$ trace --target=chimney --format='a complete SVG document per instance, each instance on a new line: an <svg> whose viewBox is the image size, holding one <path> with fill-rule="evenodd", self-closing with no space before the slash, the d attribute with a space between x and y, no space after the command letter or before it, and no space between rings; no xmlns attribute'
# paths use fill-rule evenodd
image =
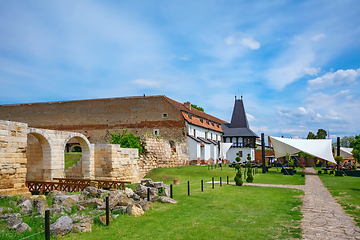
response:
<svg viewBox="0 0 360 240"><path fill-rule="evenodd" d="M191 112L191 103L190 102L186 102L185 101L184 106L190 110Z"/></svg>
<svg viewBox="0 0 360 240"><path fill-rule="evenodd" d="M268 138L268 147L271 148L271 140L269 135Z"/></svg>

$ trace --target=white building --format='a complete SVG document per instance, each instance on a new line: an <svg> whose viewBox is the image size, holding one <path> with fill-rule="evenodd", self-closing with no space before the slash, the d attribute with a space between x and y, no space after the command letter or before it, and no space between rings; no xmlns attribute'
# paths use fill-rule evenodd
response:
<svg viewBox="0 0 360 240"><path fill-rule="evenodd" d="M212 164L219 156L219 142L221 142L223 132L221 125L222 124L227 122L200 111L192 108L190 103L185 103L184 105L190 111L182 111L182 115L183 115L186 121L187 135L188 146L191 164L210 163Z"/></svg>
<svg viewBox="0 0 360 240"><path fill-rule="evenodd" d="M228 143L233 143L231 147L228 151L226 155L226 159L230 162L236 162L237 152L239 157L241 158L241 162L247 161L247 155L250 153L251 161L255 160L255 150L256 146L255 142L258 137L249 127L242 99L242 96L240 100L235 98L235 102L232 116L231 123L226 123L222 124L223 136L223 142Z"/></svg>

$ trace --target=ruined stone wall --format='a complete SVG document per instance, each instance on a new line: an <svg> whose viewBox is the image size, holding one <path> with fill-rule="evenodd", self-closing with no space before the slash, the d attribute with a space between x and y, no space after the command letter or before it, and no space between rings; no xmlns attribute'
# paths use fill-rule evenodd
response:
<svg viewBox="0 0 360 240"><path fill-rule="evenodd" d="M139 163L138 163L140 175L143 177L150 171L155 168L163 168L181 166L185 165L189 165L189 155L187 143L186 141L175 141L158 138L154 137L145 136L141 139L144 146L144 153L139 160Z"/></svg>
<svg viewBox="0 0 360 240"><path fill-rule="evenodd" d="M30 134L27 137L27 148L26 152L27 162L27 180L30 181L43 181L44 179L43 155L43 151L42 146L38 139L34 136Z"/></svg>
<svg viewBox="0 0 360 240"><path fill-rule="evenodd" d="M29 127L66 131L72 131L84 134L86 136L90 136L89 141L92 143L108 143L110 137L110 133L117 133L127 128L137 136L140 136L148 132L153 133L153 129L158 129L160 135L166 139L171 139L175 140L184 138L186 134L185 129L185 121L178 109L167 100L165 96L147 96L145 97L133 97L102 99L73 101L51 102L23 104L0 105L0 119L4 119L14 121L27 122Z"/></svg>
<svg viewBox="0 0 360 240"><path fill-rule="evenodd" d="M27 170L26 165L27 161L25 151L26 153L27 137L27 124L25 123L13 122L0 120L0 195L27 194L29 193L27 188L25 187L26 175Z"/></svg>

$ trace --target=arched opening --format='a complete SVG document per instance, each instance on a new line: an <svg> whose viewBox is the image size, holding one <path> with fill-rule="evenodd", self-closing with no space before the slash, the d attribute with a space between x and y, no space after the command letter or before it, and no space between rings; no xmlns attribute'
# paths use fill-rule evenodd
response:
<svg viewBox="0 0 360 240"><path fill-rule="evenodd" d="M65 141L63 146L64 154L64 172L66 178L79 178L83 179L86 178L90 178L91 158L90 143L87 138L83 135L74 133L69 136Z"/></svg>
<svg viewBox="0 0 360 240"><path fill-rule="evenodd" d="M27 159L27 168L26 181L42 181L51 180L51 148L48 139L39 133L33 132L29 132L27 139L27 149L26 153Z"/></svg>
<svg viewBox="0 0 360 240"><path fill-rule="evenodd" d="M64 156L64 166L65 171L69 169L71 167L75 167L78 163L79 165L82 157L82 149L80 144L76 138L71 138L66 144Z"/></svg>

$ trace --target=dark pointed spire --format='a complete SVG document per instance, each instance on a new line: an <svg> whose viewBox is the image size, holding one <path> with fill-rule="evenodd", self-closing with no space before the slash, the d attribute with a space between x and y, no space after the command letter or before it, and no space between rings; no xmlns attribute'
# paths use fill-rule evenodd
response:
<svg viewBox="0 0 360 240"><path fill-rule="evenodd" d="M245 110L242 99L242 97L241 95L241 99L236 99L235 102L232 117L230 125L230 128L249 128L249 127L246 115Z"/></svg>

